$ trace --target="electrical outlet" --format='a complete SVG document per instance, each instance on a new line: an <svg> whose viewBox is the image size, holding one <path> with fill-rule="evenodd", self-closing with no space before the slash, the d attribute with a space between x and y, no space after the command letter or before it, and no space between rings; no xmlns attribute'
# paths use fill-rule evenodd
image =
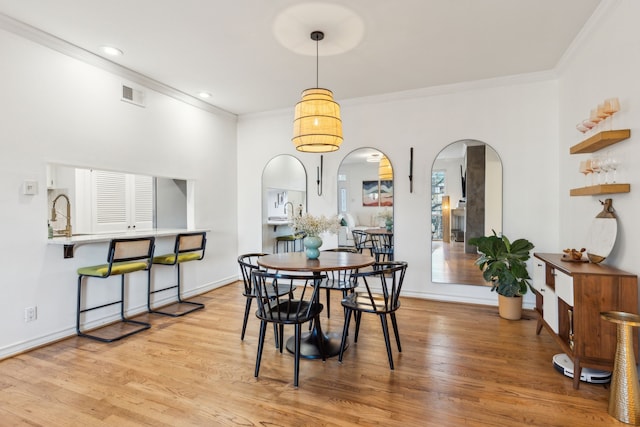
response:
<svg viewBox="0 0 640 427"><path fill-rule="evenodd" d="M36 320L37 318L37 308L38 307L34 306L33 307L29 307L25 308L24 313L24 318L25 322L31 322Z"/></svg>

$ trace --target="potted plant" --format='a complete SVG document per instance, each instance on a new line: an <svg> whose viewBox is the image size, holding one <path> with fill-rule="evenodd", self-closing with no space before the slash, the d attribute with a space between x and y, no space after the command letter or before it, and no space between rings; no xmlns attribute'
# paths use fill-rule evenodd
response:
<svg viewBox="0 0 640 427"><path fill-rule="evenodd" d="M385 210L379 213L378 212L378 217L384 220L387 231L392 231L393 227L393 213L390 209L385 209Z"/></svg>
<svg viewBox="0 0 640 427"><path fill-rule="evenodd" d="M531 242L525 239L518 239L512 242L504 235L497 235L493 229L493 235L477 237L469 239L469 244L477 247L480 255L475 263L483 273L483 278L492 284L491 290L497 292L499 296L499 313L501 317L512 320L520 319L522 307L522 296L527 293L528 289L531 285L526 263L534 246Z"/></svg>

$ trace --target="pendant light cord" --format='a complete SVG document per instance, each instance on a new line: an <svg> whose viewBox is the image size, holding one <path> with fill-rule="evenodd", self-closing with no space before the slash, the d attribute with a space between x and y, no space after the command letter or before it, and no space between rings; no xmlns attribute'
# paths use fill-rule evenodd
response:
<svg viewBox="0 0 640 427"><path fill-rule="evenodd" d="M319 88L319 39L316 39L316 88Z"/></svg>

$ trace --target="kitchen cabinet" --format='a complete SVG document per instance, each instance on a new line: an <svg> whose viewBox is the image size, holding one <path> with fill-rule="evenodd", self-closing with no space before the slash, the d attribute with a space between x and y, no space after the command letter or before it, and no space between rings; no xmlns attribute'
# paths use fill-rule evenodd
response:
<svg viewBox="0 0 640 427"><path fill-rule="evenodd" d="M536 310L539 314L536 334L540 333L543 327L551 334L561 349L573 361L574 367L573 387L578 389L582 367L612 371L614 362L616 347L616 325L601 318L600 313L607 311L619 311L638 314L638 281L636 275L604 264L565 261L562 254L535 253L533 286L536 297ZM637 335L634 339L634 351L637 359L638 353Z"/></svg>

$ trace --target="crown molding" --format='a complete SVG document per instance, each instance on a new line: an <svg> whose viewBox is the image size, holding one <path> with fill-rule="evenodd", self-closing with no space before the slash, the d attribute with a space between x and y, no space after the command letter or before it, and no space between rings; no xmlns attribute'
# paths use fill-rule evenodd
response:
<svg viewBox="0 0 640 427"><path fill-rule="evenodd" d="M91 65L145 87L189 105L217 115L237 119L237 115L222 109L135 71L111 61L53 35L0 13L0 28L14 34L68 56Z"/></svg>

